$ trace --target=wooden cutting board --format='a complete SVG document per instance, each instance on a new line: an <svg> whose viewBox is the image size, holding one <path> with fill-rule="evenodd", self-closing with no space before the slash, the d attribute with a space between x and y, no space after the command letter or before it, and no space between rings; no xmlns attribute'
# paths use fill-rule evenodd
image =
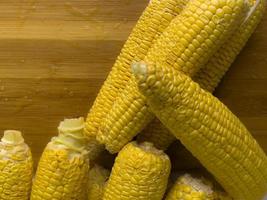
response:
<svg viewBox="0 0 267 200"><path fill-rule="evenodd" d="M149 0L19 0L1 0L0 5L0 106L1 113L0 118L0 128L1 134L6 129L18 129L23 131L27 143L31 146L36 161L38 159L43 149L52 136L57 135L57 126L60 120L67 117L85 116L89 109L100 87L107 75L116 57L141 13L147 4ZM217 96L236 113L252 132L267 153L267 16L263 21L229 72L216 92Z"/></svg>

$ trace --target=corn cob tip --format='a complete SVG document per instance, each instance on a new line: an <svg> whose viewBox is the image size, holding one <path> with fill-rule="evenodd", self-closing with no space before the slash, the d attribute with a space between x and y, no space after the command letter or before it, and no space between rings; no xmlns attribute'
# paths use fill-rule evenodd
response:
<svg viewBox="0 0 267 200"><path fill-rule="evenodd" d="M136 77L139 80L145 79L147 74L147 64L143 61L139 61L141 62L134 62L131 67L132 68L132 72Z"/></svg>
<svg viewBox="0 0 267 200"><path fill-rule="evenodd" d="M64 120L60 122L58 129L60 133L73 132L78 132L84 129L84 118L82 117L78 118L64 119Z"/></svg>
<svg viewBox="0 0 267 200"><path fill-rule="evenodd" d="M16 145L23 144L24 142L24 138L22 137L22 133L20 131L14 130L6 130L4 133L4 135L1 140L4 143L12 145Z"/></svg>

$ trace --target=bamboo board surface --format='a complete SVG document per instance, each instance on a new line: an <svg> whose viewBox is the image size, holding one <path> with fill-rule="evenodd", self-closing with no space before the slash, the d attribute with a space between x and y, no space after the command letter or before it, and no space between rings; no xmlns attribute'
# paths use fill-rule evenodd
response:
<svg viewBox="0 0 267 200"><path fill-rule="evenodd" d="M18 129L23 131L27 143L31 146L36 161L46 144L52 136L56 135L58 122L66 117L85 116L90 107L122 46L141 13L147 4L148 0L23 0L1 0L0 5L0 105L1 112L0 119L0 129L1 133L6 129ZM238 115L251 131L267 153L267 15L229 72L215 94Z"/></svg>

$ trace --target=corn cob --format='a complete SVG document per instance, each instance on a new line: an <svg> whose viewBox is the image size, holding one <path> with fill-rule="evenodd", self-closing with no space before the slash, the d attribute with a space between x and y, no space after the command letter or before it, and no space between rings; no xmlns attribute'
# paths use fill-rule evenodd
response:
<svg viewBox="0 0 267 200"><path fill-rule="evenodd" d="M176 17L153 45L145 59L146 62L160 63L167 66L173 67L191 76L192 76L204 65L241 22L248 8L247 4L242 0L224 0L220 1L208 0L192 0L187 5L179 16ZM105 144L106 148L112 153L116 153L152 120L154 116L149 110L146 104L145 98L138 90L133 76L132 79L126 87L121 95L117 98L107 116L103 121L99 129L97 136L97 140L101 143Z"/></svg>
<svg viewBox="0 0 267 200"><path fill-rule="evenodd" d="M27 144L24 143L24 139L19 131L8 130L4 132L4 135L0 143L0 200L27 200L29 199L32 181L33 168L33 164L31 152Z"/></svg>
<svg viewBox="0 0 267 200"><path fill-rule="evenodd" d="M138 81L140 91L146 96L149 106L166 127L181 141L186 148L190 150L195 157L199 159L203 166L207 168L224 188L227 193L237 200L261 200L267 189L267 157L263 151L245 127L233 113L217 99L209 93L202 89L187 76L172 68L156 65L147 65L143 63L141 64L133 65L133 72Z"/></svg>
<svg viewBox="0 0 267 200"><path fill-rule="evenodd" d="M266 0L250 0L250 8L255 6L255 10L251 15L230 38L216 53L210 60L207 65L200 70L193 79L195 81L200 84L200 86L208 91L213 92L226 72L227 72L229 68L234 61L237 56L245 45L247 41L250 37L254 31L261 20L266 7Z"/></svg>
<svg viewBox="0 0 267 200"><path fill-rule="evenodd" d="M61 122L58 128L59 132L58 136L53 138L48 144L45 149L39 163L31 194L31 200L63 200L83 200L87 199L87 185L89 170L89 164L88 153L86 150L86 139L83 132L84 124L83 118L76 119L67 119Z"/></svg>
<svg viewBox="0 0 267 200"><path fill-rule="evenodd" d="M226 72L234 61L236 57L240 52L252 34L262 18L263 14L265 10L266 2L265 0L250 0L249 5L252 10L246 21L241 25L237 31L232 34L232 35L213 56L206 65L197 72L193 79L195 82L199 83L202 88L210 92L213 92ZM175 141L175 137L158 121L160 120L153 120L141 133L138 137L138 141L146 141L154 143L154 145L164 150L174 141ZM254 6L255 10L253 12Z"/></svg>
<svg viewBox="0 0 267 200"><path fill-rule="evenodd" d="M151 143L143 143L139 145L135 141L126 145L119 153L117 157L114 165L112 169L111 175L108 181L104 192L104 196L103 200L160 200L162 199L167 186L171 166L170 165L170 161L168 157L165 153L161 151L156 149Z"/></svg>
<svg viewBox="0 0 267 200"><path fill-rule="evenodd" d="M195 178L188 174L186 174L179 177L174 185L168 193L166 199L164 200L182 200L186 199L203 200L230 200L232 199L225 194L221 192L217 191L213 188L213 184L209 181L202 178Z"/></svg>
<svg viewBox="0 0 267 200"><path fill-rule="evenodd" d="M90 140L89 145L93 147L93 149L99 149L91 154L94 156L101 151L102 147L94 141L97 131L107 112L111 109L112 105L119 93L127 84L131 76L130 65L134 59L144 59L147 52L150 47L157 38L169 24L172 19L182 10L182 8L188 0L152 0L143 13L124 46L103 86L102 87L87 117L85 128L85 132Z"/></svg>
<svg viewBox="0 0 267 200"><path fill-rule="evenodd" d="M88 194L88 200L102 200L105 184L109 176L109 171L98 165L96 165L90 170L89 175Z"/></svg>

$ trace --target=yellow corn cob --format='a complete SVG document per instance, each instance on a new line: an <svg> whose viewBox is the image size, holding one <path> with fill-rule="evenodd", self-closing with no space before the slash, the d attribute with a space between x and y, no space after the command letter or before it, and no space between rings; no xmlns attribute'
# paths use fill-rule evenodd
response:
<svg viewBox="0 0 267 200"><path fill-rule="evenodd" d="M266 0L250 0L251 7L256 5L255 10L247 20L246 22L241 25L241 26L219 50L210 60L207 65L200 70L193 79L195 81L200 84L201 87L211 92L213 92L226 72L234 61L237 56L245 45L247 41L250 37L259 23L262 18L264 12L266 8Z"/></svg>
<svg viewBox="0 0 267 200"><path fill-rule="evenodd" d="M140 91L146 96L149 106L166 127L190 150L195 157L199 159L203 166L207 168L224 188L234 199L241 200L260 200L267 191L267 157L263 151L245 127L234 114L216 98L201 88L187 76L178 71L173 68L156 65L147 65L143 63L141 64L133 65L133 71L138 81Z"/></svg>
<svg viewBox="0 0 267 200"><path fill-rule="evenodd" d="M102 167L98 165L96 165L90 170L89 175L88 194L88 200L102 200L104 191L105 184L109 176L110 172Z"/></svg>
<svg viewBox="0 0 267 200"><path fill-rule="evenodd" d="M139 145L135 141L126 145L119 153L117 157L114 165L112 169L111 175L106 185L103 200L160 200L162 199L166 189L170 172L170 161L168 157L165 153L161 151L156 149L151 143L143 143Z"/></svg>
<svg viewBox="0 0 267 200"><path fill-rule="evenodd" d="M213 92L226 72L234 61L236 57L240 52L254 31L261 19L265 10L266 2L265 0L260 0L258 5L257 0L251 0L249 1L251 9L255 7L255 11L252 10L251 14L246 21L240 27L222 46L212 57L206 65L197 72L193 79L195 82L199 83L202 88L210 92ZM138 141L146 141L154 143L154 145L160 148L165 150L174 140L175 142L175 137L157 120L153 121L142 132L138 137Z"/></svg>
<svg viewBox="0 0 267 200"><path fill-rule="evenodd" d="M183 6L189 0L153 0L147 7L140 18L137 24L133 30L124 46L113 67L107 79L101 89L88 115L85 126L85 131L86 135L90 138L89 145L99 150L103 149L100 145L93 141L98 130L100 124L106 115L106 113L110 110L115 99L118 95L120 90L124 89L128 82L131 76L130 67L131 64L134 59L144 59L147 52L150 47L157 38L169 24L172 19L181 11ZM94 152L92 155L95 156ZM97 153L101 151L97 151Z"/></svg>
<svg viewBox="0 0 267 200"><path fill-rule="evenodd" d="M199 69L205 65L210 58L241 22L248 7L244 0L191 0L178 17L174 19L155 43L146 56L145 61L153 62L176 68L191 76L193 76ZM97 136L97 140L101 143L105 144L106 148L112 153L117 152L138 133L152 120L154 116L149 110L146 104L145 98L138 91L134 78L133 77L122 93L115 101L112 108L104 119L100 126Z"/></svg>
<svg viewBox="0 0 267 200"><path fill-rule="evenodd" d="M83 118L76 119L67 119L61 122L58 129L59 131L59 135L51 140L46 147L40 160L33 185L31 196L31 200L75 200L83 200L87 199L87 185L89 170L89 164L88 153L86 150L86 139L83 132L84 122Z"/></svg>
<svg viewBox="0 0 267 200"><path fill-rule="evenodd" d="M166 199L164 200L182 200L186 199L201 200L230 200L232 199L225 194L220 192L218 192L213 188L212 182L211 184L209 181L198 178L195 178L188 174L186 174L179 177L174 185L168 193Z"/></svg>
<svg viewBox="0 0 267 200"><path fill-rule="evenodd" d="M24 139L19 131L8 130L4 132L4 135L0 143L0 200L28 200L30 196L30 192L32 183L33 165L32 157L31 152L27 144L24 143Z"/></svg>

